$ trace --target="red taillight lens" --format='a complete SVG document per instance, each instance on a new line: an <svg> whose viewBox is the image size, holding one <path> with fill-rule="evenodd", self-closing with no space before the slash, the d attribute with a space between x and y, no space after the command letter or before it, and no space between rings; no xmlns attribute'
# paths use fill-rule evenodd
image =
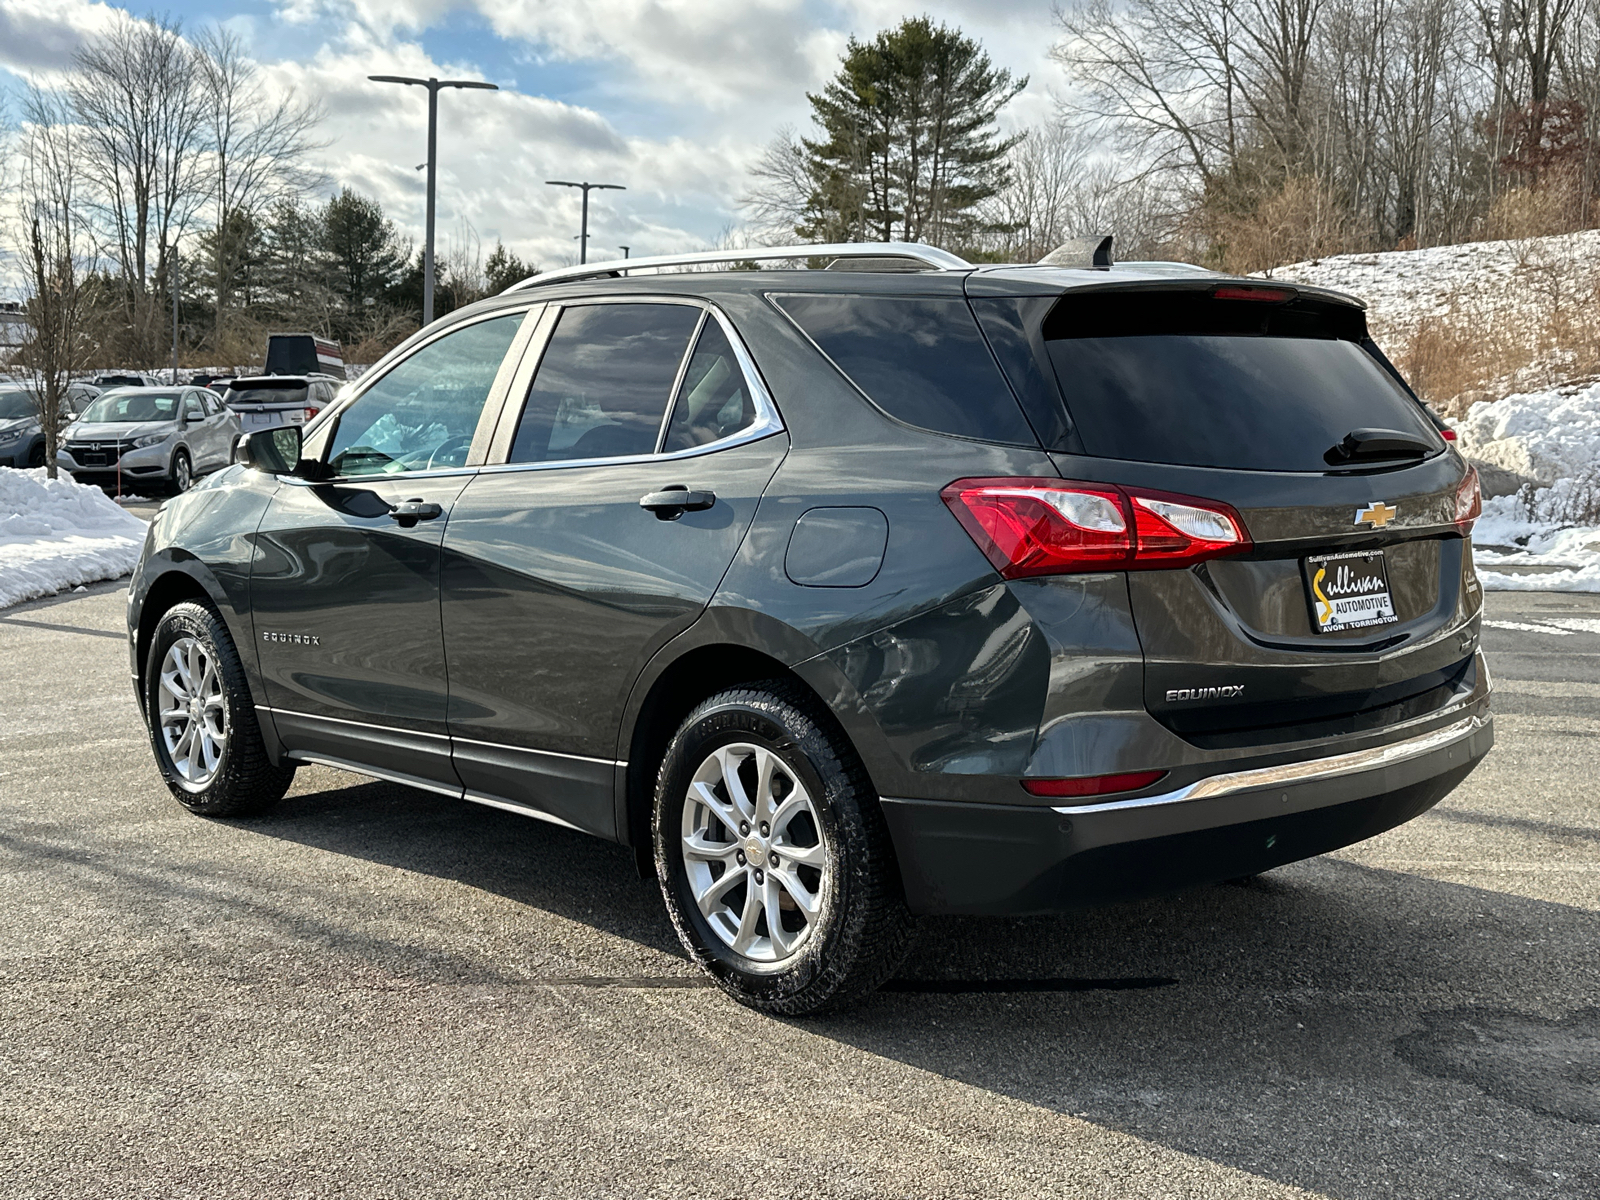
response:
<svg viewBox="0 0 1600 1200"><path fill-rule="evenodd" d="M1082 572L1186 566L1206 559L1247 549L1251 542L1237 513L1229 506L1213 501L1106 484L1069 482L1037 478L961 479L942 489L942 498L997 571L1006 578Z"/></svg>
<svg viewBox="0 0 1600 1200"><path fill-rule="evenodd" d="M1070 797L1093 796L1137 790L1153 785L1165 775L1166 771L1153 770L1137 772L1087 777L1043 779L1026 779L1022 781L1023 789L1031 795L1045 797Z"/></svg>
<svg viewBox="0 0 1600 1200"><path fill-rule="evenodd" d="M1463 534L1469 534L1476 520L1482 514L1482 500L1479 479L1475 467L1469 465L1468 470L1457 489L1455 511L1455 522Z"/></svg>
<svg viewBox="0 0 1600 1200"><path fill-rule="evenodd" d="M1454 429L1446 427L1440 430L1440 434L1443 439L1448 442L1452 442L1457 441L1457 434Z"/></svg>
<svg viewBox="0 0 1600 1200"><path fill-rule="evenodd" d="M307 407L304 411L304 418L306 422L310 421L322 410L317 407Z"/></svg>

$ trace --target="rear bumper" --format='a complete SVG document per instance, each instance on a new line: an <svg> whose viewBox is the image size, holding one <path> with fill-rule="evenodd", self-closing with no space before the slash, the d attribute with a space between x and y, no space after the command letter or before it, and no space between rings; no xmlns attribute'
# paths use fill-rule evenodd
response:
<svg viewBox="0 0 1600 1200"><path fill-rule="evenodd" d="M1255 873L1364 840L1418 816L1443 798L1472 770L1493 745L1493 724L1484 702L1474 712L1440 728L1371 750L1212 776L1164 795L1059 807L1028 807L884 798L883 805L899 859L908 902L914 912L1007 915L1050 913L1099 903L1148 897Z"/></svg>

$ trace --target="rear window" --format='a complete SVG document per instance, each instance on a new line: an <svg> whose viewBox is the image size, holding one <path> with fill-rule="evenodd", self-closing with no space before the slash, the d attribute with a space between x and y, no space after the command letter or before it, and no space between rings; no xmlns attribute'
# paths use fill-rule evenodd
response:
<svg viewBox="0 0 1600 1200"><path fill-rule="evenodd" d="M228 404L270 404L303 405L306 400L308 392L307 386L302 384L294 386L249 387L241 389L230 389L224 401Z"/></svg>
<svg viewBox="0 0 1600 1200"><path fill-rule="evenodd" d="M1359 313L1316 303L1272 304L1251 300L1213 300L1208 293L1085 293L1064 297L1044 320L1044 338L1067 409L1085 452L1091 456L1218 468L1289 471L1327 471L1326 453L1355 428L1391 429L1420 436L1441 452L1444 444L1418 404L1350 336L1360 334Z"/></svg>
<svg viewBox="0 0 1600 1200"><path fill-rule="evenodd" d="M935 432L987 441L1036 447L1037 440L1000 373L966 302L961 299L819 295L778 295L771 298L854 385L885 413L907 424Z"/></svg>

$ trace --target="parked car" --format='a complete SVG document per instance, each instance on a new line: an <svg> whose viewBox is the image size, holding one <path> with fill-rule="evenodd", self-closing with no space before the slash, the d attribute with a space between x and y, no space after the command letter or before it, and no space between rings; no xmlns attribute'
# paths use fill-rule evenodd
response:
<svg viewBox="0 0 1600 1200"><path fill-rule="evenodd" d="M343 381L345 377L345 368L339 343L328 339L307 333L281 333L268 336L264 368L264 373L280 375L323 375Z"/></svg>
<svg viewBox="0 0 1600 1200"><path fill-rule="evenodd" d="M341 382L327 375L265 375L233 379L223 397L226 405L238 415L244 430L249 431L291 424L302 426L333 401Z"/></svg>
<svg viewBox="0 0 1600 1200"><path fill-rule="evenodd" d="M94 386L104 389L131 387L156 387L169 386L165 382L148 373L140 372L110 372L95 376L91 381Z"/></svg>
<svg viewBox="0 0 1600 1200"><path fill-rule="evenodd" d="M126 490L157 484L182 493L199 476L219 470L231 463L234 444L241 431L240 423L215 394L203 388L181 387L177 388L121 388L108 391L93 402L71 428L58 454L58 464L81 482L109 485L119 483Z"/></svg>
<svg viewBox="0 0 1600 1200"><path fill-rule="evenodd" d="M736 999L770 1013L810 1013L860 997L903 961L916 913L1034 915L1234 879L1335 849L1411 820L1452 790L1491 748L1493 729L1469 533L1481 508L1476 476L1370 339L1360 302L1323 289L1240 279L1178 264L971 266L940 251L902 245L764 250L762 256L838 256L833 269L662 273L705 256L562 269L450 314L400 345L311 423L247 434L236 469L163 510L129 586L130 660L157 767L177 800L199 815L244 816L267 810L303 763L324 763L621 841L656 878L689 955Z"/></svg>
<svg viewBox="0 0 1600 1200"><path fill-rule="evenodd" d="M39 400L31 387L0 384L0 467L41 467L45 465L46 439L40 416ZM75 419L92 400L100 394L100 390L86 384L69 384L64 398L69 422Z"/></svg>

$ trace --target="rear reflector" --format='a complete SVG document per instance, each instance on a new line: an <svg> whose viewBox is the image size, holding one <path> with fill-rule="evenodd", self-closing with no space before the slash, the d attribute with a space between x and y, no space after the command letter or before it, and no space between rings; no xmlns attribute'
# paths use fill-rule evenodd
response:
<svg viewBox="0 0 1600 1200"><path fill-rule="evenodd" d="M1071 482L1044 478L959 479L942 490L942 499L998 572L1009 579L1041 575L1188 566L1207 559L1248 549L1251 543L1241 518L1231 506L1210 500L1108 484Z"/></svg>
<svg viewBox="0 0 1600 1200"><path fill-rule="evenodd" d="M1137 790L1150 786L1165 776L1166 771L1152 770L1137 772L1087 777L1044 779L1023 779L1022 786L1029 794L1042 797L1071 797L1094 796Z"/></svg>
<svg viewBox="0 0 1600 1200"><path fill-rule="evenodd" d="M1476 519L1482 514L1482 498L1478 474L1475 467L1469 465L1465 476L1458 487L1455 509L1455 522L1463 535L1470 534Z"/></svg>
<svg viewBox="0 0 1600 1200"><path fill-rule="evenodd" d="M1449 427L1445 427L1439 431L1442 438L1448 442L1453 442L1457 440L1457 434L1455 430Z"/></svg>

